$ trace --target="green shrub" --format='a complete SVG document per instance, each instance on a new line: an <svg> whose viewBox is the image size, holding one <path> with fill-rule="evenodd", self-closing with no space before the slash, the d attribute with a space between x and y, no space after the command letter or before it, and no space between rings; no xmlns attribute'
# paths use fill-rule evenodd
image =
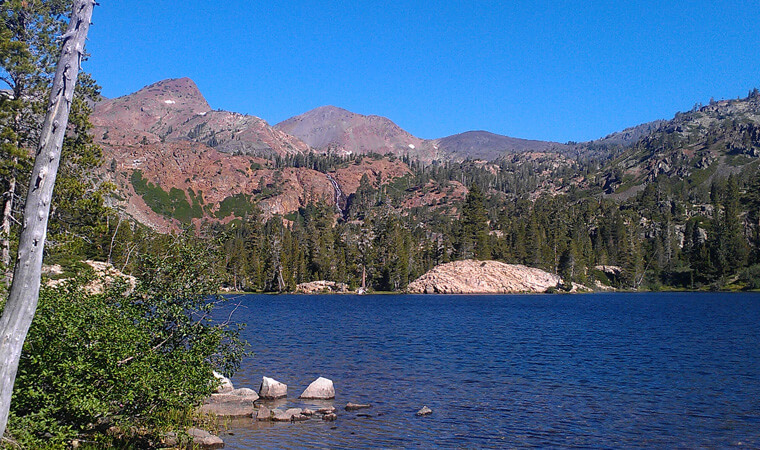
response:
<svg viewBox="0 0 760 450"><path fill-rule="evenodd" d="M755 290L760 289L760 264L755 264L743 270L739 279L746 284L746 289Z"/></svg>
<svg viewBox="0 0 760 450"><path fill-rule="evenodd" d="M126 283L117 283L101 294L91 294L85 289L86 279L79 279L55 288L44 288L41 293L38 310L24 346L14 390L9 430L13 438L28 448L60 448L75 438L98 442L108 440L106 430L114 431L123 442L137 437L152 445L160 432L173 426L165 419L195 406L214 389L212 369L228 374L235 370L244 354L244 343L238 339L238 330L212 321L210 315L214 307L224 299L215 295L218 285L211 269L212 263L205 250L176 237L161 237L164 252L159 256L144 256L139 262L141 280L133 291Z"/></svg>

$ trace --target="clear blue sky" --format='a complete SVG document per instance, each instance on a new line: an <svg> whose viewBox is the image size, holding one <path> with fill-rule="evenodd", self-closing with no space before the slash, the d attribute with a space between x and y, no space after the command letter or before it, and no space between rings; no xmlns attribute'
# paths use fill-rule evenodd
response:
<svg viewBox="0 0 760 450"><path fill-rule="evenodd" d="M678 110L688 110L697 102L745 96L750 88L760 87L760 2L754 1L474 1L272 1L173 1L101 0L94 14L88 49L92 56L85 64L109 97L125 95L161 79L188 76L196 82L212 107L259 116L273 124L327 103L359 113L384 115L419 138L436 138L470 130L485 130L515 137L561 141L594 139L636 124L673 116Z"/></svg>

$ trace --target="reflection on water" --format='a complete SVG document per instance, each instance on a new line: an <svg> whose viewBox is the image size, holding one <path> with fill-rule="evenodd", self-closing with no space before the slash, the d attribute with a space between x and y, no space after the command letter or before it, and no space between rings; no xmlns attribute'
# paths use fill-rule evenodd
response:
<svg viewBox="0 0 760 450"><path fill-rule="evenodd" d="M254 423L251 419L235 420L224 439L228 448L483 447L545 446L644 447L721 447L733 445L760 447L760 294L601 294L597 295L465 296L245 296L234 299L240 305L232 319L248 324L245 334L255 353L232 379L236 386L257 389L264 375L290 385L288 399L276 401L270 407L307 407L314 410L326 404L338 408L336 422ZM324 403L296 399L306 386L321 375L335 382L336 400ZM347 402L373 404L371 409L348 412L342 409ZM425 404L434 410L432 415L420 418L414 414Z"/></svg>

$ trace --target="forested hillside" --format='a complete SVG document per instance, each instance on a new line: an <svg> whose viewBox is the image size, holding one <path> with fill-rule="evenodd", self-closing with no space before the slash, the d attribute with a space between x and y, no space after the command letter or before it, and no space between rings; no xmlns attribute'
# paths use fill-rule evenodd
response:
<svg viewBox="0 0 760 450"><path fill-rule="evenodd" d="M215 263L231 290L291 292L298 283L324 279L360 286L363 275L371 289L387 291L401 290L411 281L439 263L472 257L524 264L561 274L565 280L592 286L607 285L622 289L750 288L757 286L758 258L758 93L752 90L746 99L715 102L675 116L672 120L649 124L590 143L572 143L561 152L524 151L509 153L491 161L474 159L422 162L409 155L343 155L313 151L260 157L224 154L201 143L132 143L128 148L100 139L106 156L96 178L118 186L112 197L115 208L97 236L82 240L80 255L50 250L50 262L90 257L109 258L128 271L131 257L147 250L141 247L142 235L186 229L222 250L223 257Z"/></svg>

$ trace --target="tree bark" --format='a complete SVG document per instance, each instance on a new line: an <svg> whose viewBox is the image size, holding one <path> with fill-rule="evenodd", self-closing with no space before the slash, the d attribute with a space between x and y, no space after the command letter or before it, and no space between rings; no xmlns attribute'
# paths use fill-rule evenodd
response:
<svg viewBox="0 0 760 450"><path fill-rule="evenodd" d="M4 433L7 423L12 392L23 344L36 310L39 294L42 259L53 188L60 160L62 144L66 130L76 82L84 53L85 42L96 0L75 0L67 31L62 37L62 49L51 91L49 104L41 135L26 201L23 222L13 280L6 305L0 320L0 438Z"/></svg>

